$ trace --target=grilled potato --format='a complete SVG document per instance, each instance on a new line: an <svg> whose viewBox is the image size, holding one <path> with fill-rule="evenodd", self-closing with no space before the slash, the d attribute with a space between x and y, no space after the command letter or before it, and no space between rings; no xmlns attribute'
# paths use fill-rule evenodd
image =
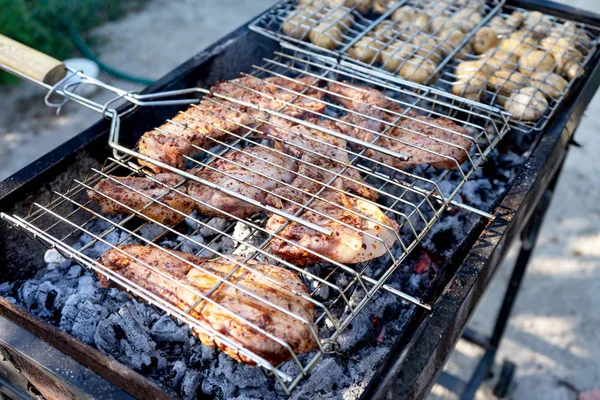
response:
<svg viewBox="0 0 600 400"><path fill-rule="evenodd" d="M483 62L479 60L473 61L465 61L458 64L455 70L455 75L457 76L457 80L462 80L467 79L472 76L478 73L482 73L487 76L493 74L494 70Z"/></svg>
<svg viewBox="0 0 600 400"><path fill-rule="evenodd" d="M519 62L519 71L524 74L529 75L535 72L550 72L555 69L556 64L555 60L549 52L540 50L534 50L520 57Z"/></svg>
<svg viewBox="0 0 600 400"><path fill-rule="evenodd" d="M547 35L550 31L552 27L553 22L550 16L538 11L529 11L525 13L525 18L523 22L523 29L532 32L535 36L539 37L543 37Z"/></svg>
<svg viewBox="0 0 600 400"><path fill-rule="evenodd" d="M311 42L317 46L332 50L338 47L339 44L341 44L343 35L341 29L336 25L331 26L331 23L323 22L318 25L310 31L309 36Z"/></svg>
<svg viewBox="0 0 600 400"><path fill-rule="evenodd" d="M527 76L515 71L501 70L496 71L490 79L488 83L488 88L493 91L504 94L516 92L517 91L524 86L525 86L528 80L528 76Z"/></svg>
<svg viewBox="0 0 600 400"><path fill-rule="evenodd" d="M291 13L285 20L282 27L283 31L287 36L300 40L307 38L309 33L312 28L319 24L321 16L318 12L317 8L308 5L303 7L299 7Z"/></svg>
<svg viewBox="0 0 600 400"><path fill-rule="evenodd" d="M416 49L414 45L406 42L397 40L398 41L393 42L383 49L381 53L381 58L383 65L385 69L391 72L396 72L405 61L410 58Z"/></svg>
<svg viewBox="0 0 600 400"><path fill-rule="evenodd" d="M487 75L481 72L476 72L475 74L469 77L457 80L453 85L452 89L452 93L459 96L462 96L471 100L477 101L480 99L486 88L486 84L488 79Z"/></svg>
<svg viewBox="0 0 600 400"><path fill-rule="evenodd" d="M472 31L483 19L482 15L475 9L471 8L466 8L457 12L451 17L453 21L457 21L460 23L459 27L463 32L468 33Z"/></svg>
<svg viewBox="0 0 600 400"><path fill-rule="evenodd" d="M494 48L498 45L501 40L496 30L492 28L488 27L483 27L478 30L474 37L473 48L476 54L480 54L484 53L490 49Z"/></svg>
<svg viewBox="0 0 600 400"><path fill-rule="evenodd" d="M386 44L371 37L363 37L358 41L350 48L348 50L349 55L353 58L370 64L381 60L381 48Z"/></svg>
<svg viewBox="0 0 600 400"><path fill-rule="evenodd" d="M512 70L516 68L519 58L518 56L512 53L502 50L493 48L487 51L480 60L495 71L496 70L501 69Z"/></svg>
<svg viewBox="0 0 600 400"><path fill-rule="evenodd" d="M524 20L525 20L525 16L521 13L517 11L513 11L509 17L505 20L505 24L510 28L513 30L515 30L519 28Z"/></svg>
<svg viewBox="0 0 600 400"><path fill-rule="evenodd" d="M490 27L494 29L499 35L506 36L510 35L510 33L512 33L514 29L512 28L508 25L507 24L505 19L499 16L496 16L491 19L489 23Z"/></svg>
<svg viewBox="0 0 600 400"><path fill-rule="evenodd" d="M440 32L437 35L440 40L439 47L443 54L447 55L453 51L457 47L462 43L466 36L462 31L455 29L445 29ZM460 51L460 55L467 56L472 53L472 47L471 42L467 42Z"/></svg>
<svg viewBox="0 0 600 400"><path fill-rule="evenodd" d="M416 57L411 59L404 63L399 72L399 75L403 78L411 81L417 83L423 83L427 81L431 76L437 67L437 64L432 61L428 59L424 59Z"/></svg>
<svg viewBox="0 0 600 400"><path fill-rule="evenodd" d="M525 87L518 92L511 95L504 107L506 111L512 114L512 118L522 121L535 121L540 119L548 108L548 103L539 89L532 87Z"/></svg>
<svg viewBox="0 0 600 400"><path fill-rule="evenodd" d="M564 92L568 83L564 78L559 75L555 73L548 73L536 72L530 75L529 85L534 88L539 89L548 99L552 99L557 100Z"/></svg>

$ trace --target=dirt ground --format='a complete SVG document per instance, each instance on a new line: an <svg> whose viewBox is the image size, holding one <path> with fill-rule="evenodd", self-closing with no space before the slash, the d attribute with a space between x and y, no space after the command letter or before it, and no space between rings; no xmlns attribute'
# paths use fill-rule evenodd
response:
<svg viewBox="0 0 600 400"><path fill-rule="evenodd" d="M600 388L600 243L600 163L595 162L600 151L600 96L595 96L576 134L576 139L584 147L571 150L541 232L540 238L498 354L497 362L507 359L517 364L517 375L510 397L517 399L576 399L578 392ZM154 0L140 12L96 29L94 33L107 41L100 50L103 61L134 74L157 78L270 5L272 0L228 0L182 1ZM43 91L25 83L0 92L0 179L3 179L90 125L99 117L94 113L72 104L66 106L58 117L43 104ZM470 326L482 330L489 329L505 287L516 252L514 248L498 273L472 319ZM478 353L471 345L460 342L446 367L448 371L464 376L474 367L474 358ZM569 5L600 11L596 0L568 0ZM436 385L430 399L450 399L454 396ZM492 380L479 391L477 398L489 398ZM137 86L103 77L115 84L130 90ZM101 101L107 95L99 93L94 96Z"/></svg>

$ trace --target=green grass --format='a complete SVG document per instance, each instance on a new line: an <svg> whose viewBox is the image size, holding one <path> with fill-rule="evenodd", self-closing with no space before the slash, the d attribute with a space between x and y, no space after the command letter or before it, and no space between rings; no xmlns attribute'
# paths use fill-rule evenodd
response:
<svg viewBox="0 0 600 400"><path fill-rule="evenodd" d="M68 58L75 54L75 48L68 36L67 32L62 23L62 19L69 19L77 30L84 35L92 28L106 21L113 20L125 14L131 5L137 5L142 3L146 0L129 0L125 1L113 0L0 0L0 33L23 43L58 59ZM0 71L0 83L11 82L16 82L17 78Z"/></svg>

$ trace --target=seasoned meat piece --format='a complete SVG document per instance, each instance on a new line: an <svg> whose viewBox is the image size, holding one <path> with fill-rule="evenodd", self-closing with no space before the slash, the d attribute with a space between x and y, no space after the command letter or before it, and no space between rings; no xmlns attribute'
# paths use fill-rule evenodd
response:
<svg viewBox="0 0 600 400"><path fill-rule="evenodd" d="M145 177L115 177L103 179L96 184L93 190L87 190L89 199L99 204L102 212L111 215L132 213L131 209L139 211L152 200L164 194L158 202L153 203L140 212L150 219L169 225L182 221L194 208L195 202L188 197L169 189L181 182L182 178L176 174L168 173L154 175L156 180L168 186L168 188ZM185 192L185 186L180 186L177 190ZM181 213L171 210L163 203L181 212Z"/></svg>
<svg viewBox="0 0 600 400"><path fill-rule="evenodd" d="M209 138L227 142L236 139L231 133L238 133L247 127L252 127L256 122L253 114L247 112L246 107L242 106L220 99L214 99L210 96L206 96L199 105L194 105L177 115L170 121L165 123L158 128L143 135L139 142L139 153L183 170L186 160L185 156L193 156L199 153L201 148L210 148L215 146L219 143ZM161 168L151 163L140 159L139 162L156 172L161 172Z"/></svg>
<svg viewBox="0 0 600 400"><path fill-rule="evenodd" d="M193 154L194 150L190 142L185 139L157 130L153 130L143 134L138 143L140 153L147 156L152 159L182 169L186 162L185 155ZM160 172L162 168L138 158L139 163L148 167L156 172Z"/></svg>
<svg viewBox="0 0 600 400"><path fill-rule="evenodd" d="M265 109L278 111L297 118L307 117L316 112L321 113L327 105L322 101L323 92L314 88L318 82L317 78L312 77L296 78L288 78L272 77L261 79L251 76L242 77L218 83L210 89L213 93L217 93L259 106ZM290 103L297 106L289 105Z"/></svg>
<svg viewBox="0 0 600 400"><path fill-rule="evenodd" d="M191 308L190 315L209 331L218 332L237 345L250 351L275 365L293 358L287 348L248 324L253 324L274 337L286 342L297 355L316 349L316 339L311 330L318 336L317 328L314 324L314 313L312 303L302 297L310 295L297 275L281 267L249 261L245 264L248 268L242 268L232 261L224 258L215 259L201 258L187 253L150 246L124 245L106 252L99 261L105 267L140 286L177 308L186 311ZM239 361L254 364L251 359L224 343L216 336L213 341L209 336L193 329L205 346L216 345L228 355ZM208 296L212 303L202 298L198 293L205 293L219 282L216 277L222 278L237 269L227 281L245 290L247 294L225 283ZM100 274L101 287L111 287L111 282ZM243 257L229 256L238 263L243 261ZM290 313L285 313L271 305L272 304ZM174 280L166 278L162 273Z"/></svg>
<svg viewBox="0 0 600 400"><path fill-rule="evenodd" d="M380 133L384 128L383 110L388 105L388 101L383 93L377 90L371 88L355 86L345 82L341 83L330 83L328 89L337 95L330 95L334 101L338 102L351 111L342 119L347 123L338 123L339 127L345 132L350 135L370 143L377 137L376 133ZM354 146L354 150L360 150L360 147Z"/></svg>
<svg viewBox="0 0 600 400"><path fill-rule="evenodd" d="M266 113L213 96L207 95L202 98L200 104L192 106L155 130L145 133L139 141L139 153L181 169L185 166L186 156L192 156L198 153L200 148L210 148L217 144L212 138L227 142L236 139L234 135L268 118ZM263 79L248 76L218 83L210 89L216 93L259 106L263 109L278 111L300 118L307 117L310 112L322 112L326 106L322 100L323 92L306 85L315 85L316 78L280 78L274 77ZM156 172L161 172L162 168L140 159L139 162ZM297 106L286 104L291 103Z"/></svg>
<svg viewBox="0 0 600 400"><path fill-rule="evenodd" d="M304 265L325 261L324 256L339 263L358 263L379 257L386 254L396 241L399 228L395 221L386 216L376 205L359 198L352 198L342 193L330 191L324 192L323 197L329 201L315 200L310 206L310 210L304 212L299 216L303 219L329 229L334 233L330 236L324 235L302 225L293 222L286 226L271 242L271 252L276 255L293 263ZM267 222L266 229L271 232L275 232L288 221L284 218L274 214ZM296 206L290 206L287 212L294 213L300 208ZM299 246L303 247L317 254L312 254Z"/></svg>
<svg viewBox="0 0 600 400"><path fill-rule="evenodd" d="M406 161L368 149L365 153L366 156L391 166L401 169L420 164L428 164L437 168L452 169L456 168L466 160L472 144L472 140L465 129L448 118L435 118L427 116L421 116L413 112L404 112L397 104L390 101L383 105L383 100L376 90L349 86L332 84L330 90L341 95L336 97L337 101L341 102L350 109L365 116L349 113L345 120L346 124L339 124L346 134L351 135L365 141L372 141L375 135L361 128L367 128L373 130L379 128L379 132L383 132L388 125L377 121L385 121L390 123L397 119L399 115L406 114L396 126L385 131L385 135L376 140L376 144L405 155L410 158ZM381 105L394 113L387 113L364 104L365 101ZM358 125L359 128L353 127L348 124ZM373 117L378 120L374 121L368 117Z"/></svg>
<svg viewBox="0 0 600 400"><path fill-rule="evenodd" d="M215 161L201 171L196 173L198 177L263 203L266 195L284 182L289 183L296 178L297 162L293 157L279 154L267 148L254 146L242 150L230 151L221 159ZM171 192L160 201L188 215L194 208L204 215L226 217L220 210L240 218L245 218L261 211L258 207L230 196L220 191L191 180L177 189L184 194ZM99 203L103 212L109 214L131 214L129 209L116 203L119 202L135 210L141 209L150 199L126 187L126 185L152 198L156 198L169 189L144 177L114 177L119 183L107 178L103 179L95 186L96 190L110 197L109 199L92 190L87 191L90 200ZM185 216L157 203L142 212L148 218L167 224L172 224L183 220ZM155 175L156 179L171 187L183 179L176 174L162 173Z"/></svg>
<svg viewBox="0 0 600 400"><path fill-rule="evenodd" d="M211 168L205 168L200 176L205 179L233 191L263 203L269 192L285 183L289 183L294 179L297 168L297 161L292 157L280 154L268 148L254 146L236 151L230 151L225 157L212 163ZM247 217L260 211L259 208L222 192L191 181L188 186L188 194L203 203L196 203L196 209L203 215L225 216L208 205L241 218Z"/></svg>
<svg viewBox="0 0 600 400"><path fill-rule="evenodd" d="M380 146L388 148L410 157L406 162L374 151L368 151L368 156L395 167L401 169L420 164L428 164L436 168L451 169L459 167L467 158L472 142L466 130L448 118L434 118L426 116L422 116L410 112L395 127L388 131L386 135L377 142Z"/></svg>
<svg viewBox="0 0 600 400"><path fill-rule="evenodd" d="M293 125L285 121L276 120L276 123L263 127L266 133L280 140L276 143L287 152L299 158L298 176L292 185L302 192L316 192L313 188L315 184L312 180L322 183L327 183L337 173L349 164L349 157L345 140L334 136L318 129L314 129L301 125ZM343 191L349 191L369 199L375 200L378 196L374 189L365 183L359 173L355 168L350 167L331 184ZM324 128L336 131L340 131L339 127L331 121L310 121L319 124ZM281 193L288 193L292 198L296 196L290 193L296 189L283 187L277 190Z"/></svg>

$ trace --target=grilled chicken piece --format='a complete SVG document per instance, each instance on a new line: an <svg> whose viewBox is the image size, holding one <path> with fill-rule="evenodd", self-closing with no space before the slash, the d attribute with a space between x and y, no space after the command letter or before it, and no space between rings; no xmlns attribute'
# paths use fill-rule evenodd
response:
<svg viewBox="0 0 600 400"><path fill-rule="evenodd" d="M292 184L298 190L302 192L317 192L311 188L315 184L314 180L321 183L327 183L337 173L349 164L349 156L345 140L334 136L318 129L313 129L303 125L293 125L288 121L277 119L273 123L262 128L270 137L277 138L277 145L300 160L298 170L297 177ZM341 176L335 179L331 185L341 190L352 192L369 199L376 200L378 196L374 189L365 183L356 168L349 167ZM330 130L339 131L339 127L331 121L320 121L309 121ZM287 198L293 200L295 188L283 187L276 190Z"/></svg>
<svg viewBox="0 0 600 400"><path fill-rule="evenodd" d="M377 152L370 151L368 156L395 167L401 169L420 164L428 164L436 168L447 169L456 169L467 159L472 142L470 137L465 129L447 118L434 118L427 116L422 116L410 112L401 121L382 138L378 141L379 145L410 157L406 162Z"/></svg>
<svg viewBox="0 0 600 400"><path fill-rule="evenodd" d="M293 157L280 154L268 148L254 146L241 150L228 152L225 157L212 163L211 169L207 168L200 174L201 177L220 186L253 199L263 204L266 196L273 190L285 183L292 182L296 176L297 162ZM247 217L261 211L258 207L217 190L194 182L189 182L187 189L190 196L201 201L196 204L196 208L201 214L224 217L218 210L243 218ZM208 208L207 204L213 206Z"/></svg>
<svg viewBox="0 0 600 400"><path fill-rule="evenodd" d="M215 259L201 258L187 253L150 246L134 245L123 245L104 254L99 261L110 270L131 281L183 311L192 308L190 315L206 328L224 335L228 340L276 365L292 358L288 349L242 320L244 319L270 335L287 343L296 355L315 350L317 342L311 330L318 336L317 328L314 324L314 313L312 303L301 296L309 296L307 289L297 275L280 267L250 261L246 263L247 268L238 268L237 264L224 258ZM213 341L209 336L193 329L205 346L217 345L221 350L238 361L254 364L251 359L224 343L216 336ZM202 299L197 293L205 293L219 282L215 276L222 277L237 269L227 281L234 284L255 296L245 293L227 284L223 284L207 297L214 303ZM111 283L105 276L99 275L101 287L110 287ZM239 263L243 261L242 257L230 256ZM273 304L287 312L282 312L268 303ZM165 278L160 272L173 279Z"/></svg>
<svg viewBox="0 0 600 400"><path fill-rule="evenodd" d="M347 134L369 142L374 140L377 145L390 149L407 156L410 160L404 161L369 149L365 152L366 156L396 168L402 169L421 164L428 164L437 168L450 169L456 168L466 160L473 141L465 129L448 118L434 118L427 116L421 116L413 112L405 112L395 103L386 100L382 93L370 88L364 88L347 84L330 84L329 89L338 95L333 97L348 108L357 113L349 113L339 125ZM402 119L392 129L383 130L403 114ZM384 136L377 139L373 132L384 132ZM383 112L380 108L392 111L392 113Z"/></svg>
<svg viewBox="0 0 600 400"><path fill-rule="evenodd" d="M291 262L301 265L305 265L320 262L326 262L325 258L342 263L358 263L385 255L392 247L396 241L399 228L396 222L389 218L374 204L359 198L352 198L342 193L331 191L324 191L321 197L327 200L316 200L309 206L309 210L302 213L300 217L305 220L329 229L334 233L329 237L294 222L289 223L271 242L271 252ZM288 221L284 218L273 214L267 222L266 229L271 232L275 232ZM294 213L300 208L297 206L289 206L287 212Z"/></svg>
<svg viewBox="0 0 600 400"><path fill-rule="evenodd" d="M278 111L291 116L299 118L305 117L312 113L320 113L326 108L326 104L322 101L323 92L315 88L319 80L313 77L295 78L272 77L261 79L251 76L245 76L234 80L220 82L211 88L212 92L230 97L259 106L264 109Z"/></svg>
<svg viewBox="0 0 600 400"><path fill-rule="evenodd" d="M219 143L215 139L227 142L237 138L233 135L254 126L268 117L265 112L216 97L208 95L201 100L200 104L192 106L158 128L144 134L138 144L140 153L154 159L175 167L182 169L186 162L186 156L193 156L203 148L211 148ZM212 93L216 93L259 106L263 109L279 111L298 118L306 117L309 112L322 112L326 106L321 99L324 93L308 85L316 84L316 78L302 78L294 79L272 77L264 79L248 76L218 83L211 88ZM140 158L139 162L156 172L160 172L162 168Z"/></svg>
<svg viewBox="0 0 600 400"><path fill-rule="evenodd" d="M142 135L138 144L140 153L154 159L175 167L182 169L187 161L186 156L190 157L199 153L201 148L210 148L219 144L216 140L228 142L236 139L231 133L238 133L246 127L252 127L255 123L254 115L248 112L247 108L221 99L216 99L211 96L205 96L199 105L194 105L177 115L170 121L153 130ZM162 168L140 159L139 162L156 172L160 172Z"/></svg>
<svg viewBox="0 0 600 400"><path fill-rule="evenodd" d="M194 209L205 215L224 217L220 210L240 218L245 218L261 211L258 207L230 196L222 192L191 180L178 188L179 193L170 190L166 187L147 178L129 176L131 177L116 177L103 179L95 186L95 190L88 190L88 198L100 205L102 212L109 214L132 214L131 209L140 210L143 206L163 193L168 192L160 201L181 212L176 212L157 202L141 212L151 220L167 224L173 224L179 222ZM293 157L283 155L266 148L254 146L230 152L199 172L191 171L201 178L263 203L266 195L284 182L289 183L296 177L297 162ZM171 173L156 174L154 178L170 187L180 182L182 177ZM135 190L143 193L139 194Z"/></svg>
<svg viewBox="0 0 600 400"><path fill-rule="evenodd" d="M102 212L109 215L126 214L132 214L132 209L138 211L150 219L169 225L179 222L184 219L186 214L191 213L195 206L195 202L185 195L186 191L185 185L176 189L185 194L181 194L145 177L116 177L104 178L95 185L94 190L88 190L89 199L99 204ZM171 188L183 181L180 176L170 173L164 173L153 176L156 180ZM143 209L144 206L161 195L164 195L156 202ZM167 205L181 212L173 211Z"/></svg>

